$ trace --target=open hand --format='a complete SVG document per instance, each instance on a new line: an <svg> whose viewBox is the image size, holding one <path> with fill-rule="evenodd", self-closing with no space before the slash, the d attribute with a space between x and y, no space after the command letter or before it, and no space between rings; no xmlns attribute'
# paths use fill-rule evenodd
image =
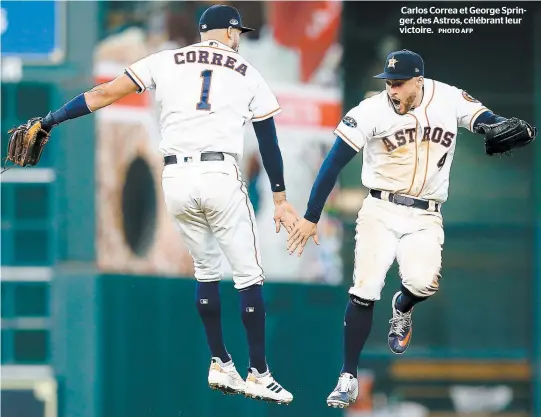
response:
<svg viewBox="0 0 541 417"><path fill-rule="evenodd" d="M286 201L282 201L275 204L274 219L276 227L276 233L279 233L282 224L287 229L288 234L292 231L294 226L299 220L298 214L297 213L292 205Z"/></svg>
<svg viewBox="0 0 541 417"><path fill-rule="evenodd" d="M311 222L303 218L303 219L296 223L293 229L290 233L287 242L287 249L291 255L299 248L298 252L298 256L302 255L304 248L310 237L312 237L315 243L318 245L320 244L318 239L317 230L317 224Z"/></svg>

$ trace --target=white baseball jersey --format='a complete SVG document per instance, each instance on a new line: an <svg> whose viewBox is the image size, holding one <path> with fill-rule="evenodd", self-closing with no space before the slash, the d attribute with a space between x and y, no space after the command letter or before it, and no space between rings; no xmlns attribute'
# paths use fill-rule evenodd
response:
<svg viewBox="0 0 541 417"><path fill-rule="evenodd" d="M238 53L218 41L211 40L172 50L165 50L146 57L129 66L125 71L139 87L140 94L148 89L155 89L155 98L160 114L159 120L162 139L159 146L160 150L163 154L189 154L208 151L218 151L236 154L239 158L243 155L244 127L247 121L260 121L280 113L280 107L276 98L258 71Z"/></svg>
<svg viewBox="0 0 541 417"><path fill-rule="evenodd" d="M477 117L488 109L464 91L444 83L425 78L423 102L415 109L403 115L397 114L389 100L386 91L361 101L359 105L351 109L333 132L357 151L363 150L362 182L365 187L402 194L438 202L446 202L448 195L450 169L455 150L458 126L472 131L473 125Z"/></svg>

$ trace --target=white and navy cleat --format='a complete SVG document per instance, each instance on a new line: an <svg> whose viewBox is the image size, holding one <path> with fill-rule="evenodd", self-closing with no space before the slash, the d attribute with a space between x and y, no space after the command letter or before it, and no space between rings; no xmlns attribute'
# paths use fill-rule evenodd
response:
<svg viewBox="0 0 541 417"><path fill-rule="evenodd" d="M293 399L293 395L282 387L272 376L268 369L264 374L260 374L255 368L250 368L246 381L246 386L245 395L248 397L278 404L289 404Z"/></svg>

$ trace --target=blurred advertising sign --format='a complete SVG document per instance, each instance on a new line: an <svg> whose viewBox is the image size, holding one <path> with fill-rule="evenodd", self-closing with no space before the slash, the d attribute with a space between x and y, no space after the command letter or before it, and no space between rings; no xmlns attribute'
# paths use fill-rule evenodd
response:
<svg viewBox="0 0 541 417"><path fill-rule="evenodd" d="M316 130L324 134L330 140L334 140L334 136L332 132L339 123L342 117L342 96L341 91L337 88L321 87L315 86L281 85L277 84L272 86L282 109L281 113L275 117L277 125L285 127Z"/></svg>
<svg viewBox="0 0 541 417"><path fill-rule="evenodd" d="M338 39L342 6L341 1L281 1L269 3L269 17L275 39L279 44L297 50L301 57L301 82L308 82L321 63L328 50Z"/></svg>
<svg viewBox="0 0 541 417"><path fill-rule="evenodd" d="M1 48L2 58L20 58L24 64L57 64L62 62L65 56L66 42L65 36L66 28L66 15L65 11L66 1L4 1L1 5L0 12L1 34Z"/></svg>

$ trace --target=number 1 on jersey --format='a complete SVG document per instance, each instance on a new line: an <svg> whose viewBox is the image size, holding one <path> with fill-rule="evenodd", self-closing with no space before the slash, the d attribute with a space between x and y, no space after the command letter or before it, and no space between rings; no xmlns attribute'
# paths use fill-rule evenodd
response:
<svg viewBox="0 0 541 417"><path fill-rule="evenodd" d="M213 70L203 70L201 73L201 78L203 78L201 92L200 100L196 107L197 110L204 110L208 111L212 108L209 102L209 94L211 82L212 74Z"/></svg>

